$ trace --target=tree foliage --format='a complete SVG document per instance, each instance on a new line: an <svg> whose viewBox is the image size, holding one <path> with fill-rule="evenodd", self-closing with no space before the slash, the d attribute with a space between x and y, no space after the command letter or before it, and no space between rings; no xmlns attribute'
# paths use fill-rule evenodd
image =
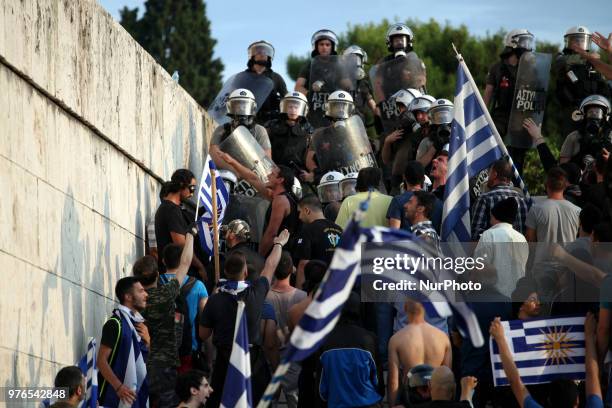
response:
<svg viewBox="0 0 612 408"><path fill-rule="evenodd" d="M138 8L132 9L125 7L120 11L121 19L120 23L151 56L170 73L179 72L181 86L186 89L197 102L203 106L207 106L215 97L221 86L221 76L223 69L223 64L219 58L213 58L213 49L217 41L210 36L210 22L206 16L205 3L201 0L146 0L145 5L145 11L142 18L138 19Z"/></svg>
<svg viewBox="0 0 612 408"><path fill-rule="evenodd" d="M485 86L486 75L490 66L499 60L499 55L503 48L504 31L500 29L498 32L480 37L470 34L466 26L455 27L446 22L443 25L432 19L427 22L421 22L417 20L409 20L405 23L414 31L414 49L427 66L427 92L438 98L454 99L457 60L451 44L455 45L462 54L471 73L482 92ZM370 66L375 64L388 53L385 42L386 30L392 22L385 19L378 23L372 23L349 25L346 31L339 34L339 49L341 50L353 44L361 46L368 53L368 62ZM547 137L553 151L558 151L560 146L566 135L560 135L561 111L555 96L556 86L556 79L551 71L542 134ZM540 186L542 178L542 168L536 153L530 155L524 170L527 185ZM300 69L309 59L309 55L302 56L290 55L287 61L287 70L292 79L296 79ZM537 42L537 51L552 54L553 58L560 50L560 45L543 42Z"/></svg>

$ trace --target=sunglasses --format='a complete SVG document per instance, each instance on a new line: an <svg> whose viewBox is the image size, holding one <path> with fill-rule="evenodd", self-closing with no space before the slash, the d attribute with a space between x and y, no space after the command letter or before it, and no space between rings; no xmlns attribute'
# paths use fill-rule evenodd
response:
<svg viewBox="0 0 612 408"><path fill-rule="evenodd" d="M196 189L196 186L194 185L189 185L189 191L192 193L194 193Z"/></svg>

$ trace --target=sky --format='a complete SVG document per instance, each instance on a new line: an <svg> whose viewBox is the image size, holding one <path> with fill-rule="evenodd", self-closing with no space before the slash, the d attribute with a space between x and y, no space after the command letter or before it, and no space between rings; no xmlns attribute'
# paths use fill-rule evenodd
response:
<svg viewBox="0 0 612 408"><path fill-rule="evenodd" d="M261 0L206 0L207 16L211 22L212 35L218 42L215 48L215 55L221 58L225 66L224 79L246 68L248 44L258 40L265 40L273 44L276 52L272 68L283 76L289 88L294 87L286 72L286 60L289 54L304 55L310 52L310 40L312 33L322 28L328 28L339 34L347 30L349 25L371 22L378 22L385 18L391 21L414 19L427 22L431 17L442 23L447 22L453 26L466 25L470 33L480 36L496 32L500 29L527 28L540 40L561 44L566 30L573 25L585 25L591 30L607 34L612 31L612 0L590 0L583 2L572 0L515 0L502 2L497 0L437 0L433 1L395 0L368 1L364 0L301 0L297 1ZM118 21L119 10L125 6L132 8L137 7L144 13L144 0L97 0Z"/></svg>

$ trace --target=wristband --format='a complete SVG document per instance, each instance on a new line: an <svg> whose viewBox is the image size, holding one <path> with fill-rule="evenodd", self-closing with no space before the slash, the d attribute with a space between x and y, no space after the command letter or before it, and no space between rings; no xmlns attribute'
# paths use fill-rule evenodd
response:
<svg viewBox="0 0 612 408"><path fill-rule="evenodd" d="M276 242L278 243L274 243L273 247L274 245L278 245L282 248L281 249L283 248L283 244Z"/></svg>

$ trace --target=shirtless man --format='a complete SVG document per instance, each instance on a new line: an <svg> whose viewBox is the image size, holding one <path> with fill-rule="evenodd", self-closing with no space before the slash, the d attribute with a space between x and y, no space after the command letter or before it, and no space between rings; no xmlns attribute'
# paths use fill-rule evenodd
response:
<svg viewBox="0 0 612 408"><path fill-rule="evenodd" d="M400 368L402 373L402 378L413 367L420 364L428 364L434 368L443 365L451 367L452 357L451 345L447 334L426 322L424 308L420 303L410 300L405 303L404 308L407 316L408 324L390 338L388 349L388 400L389 406L395 406L400 384Z"/></svg>

